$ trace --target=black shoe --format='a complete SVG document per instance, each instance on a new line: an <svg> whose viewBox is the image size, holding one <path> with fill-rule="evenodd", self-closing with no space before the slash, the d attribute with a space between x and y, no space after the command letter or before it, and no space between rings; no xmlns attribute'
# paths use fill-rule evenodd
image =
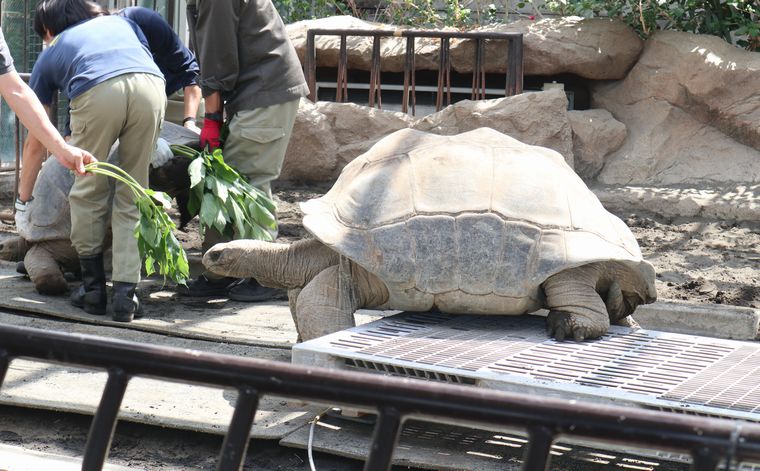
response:
<svg viewBox="0 0 760 471"><path fill-rule="evenodd" d="M286 294L285 290L261 286L255 279L251 278L241 283L237 284L229 289L228 295L229 299L246 302L257 302L266 301L274 299L283 298Z"/></svg>
<svg viewBox="0 0 760 471"><path fill-rule="evenodd" d="M193 297L212 297L216 296L223 297L227 297L228 290L237 283L240 283L240 279L236 278L226 277L218 279L212 279L208 278L202 273L197 279L187 284L187 286L179 285L176 291L181 295Z"/></svg>
<svg viewBox="0 0 760 471"><path fill-rule="evenodd" d="M112 304L113 308L113 320L119 322L130 322L135 318L141 317L142 309L141 304L135 293L136 287L135 283L113 281L113 288Z"/></svg>
<svg viewBox="0 0 760 471"><path fill-rule="evenodd" d="M103 253L91 256L80 256L80 263L82 271L82 285L71 294L70 300L71 304L82 309L89 314L102 315L106 314L107 300L105 273L103 262Z"/></svg>

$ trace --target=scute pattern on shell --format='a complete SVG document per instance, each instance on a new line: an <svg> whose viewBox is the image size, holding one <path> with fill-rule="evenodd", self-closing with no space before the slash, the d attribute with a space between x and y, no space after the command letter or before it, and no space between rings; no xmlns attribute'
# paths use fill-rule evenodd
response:
<svg viewBox="0 0 760 471"><path fill-rule="evenodd" d="M435 307L445 312L519 314L539 308L542 301L540 286L548 277L564 269L600 261L614 260L629 265L638 276L644 263L634 235L620 219L609 213L558 153L548 149L528 145L488 128L483 128L453 136L441 136L408 129L392 133L346 167L332 189L322 197L302 204L305 227L324 243L380 277L389 288L393 309L426 310Z"/></svg>

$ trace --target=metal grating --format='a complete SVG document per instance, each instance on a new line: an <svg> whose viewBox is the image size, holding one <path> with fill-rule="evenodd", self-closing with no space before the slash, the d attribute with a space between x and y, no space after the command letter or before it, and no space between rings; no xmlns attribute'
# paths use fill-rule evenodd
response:
<svg viewBox="0 0 760 471"><path fill-rule="evenodd" d="M544 318L537 316L456 316L431 313L403 313L297 345L293 349L293 363L341 367L430 380L477 385L490 388L577 398L693 414L742 419L760 422L760 384L755 379L760 376L760 344L612 326L607 335L594 341L576 342L558 342L546 336Z"/></svg>

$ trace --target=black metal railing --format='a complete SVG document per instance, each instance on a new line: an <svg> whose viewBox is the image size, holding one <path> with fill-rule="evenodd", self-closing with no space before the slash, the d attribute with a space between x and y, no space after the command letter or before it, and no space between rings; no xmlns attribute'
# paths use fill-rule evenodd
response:
<svg viewBox="0 0 760 471"><path fill-rule="evenodd" d="M552 442L560 435L620 443L627 447L644 447L690 454L694 471L713 471L722 463L760 460L760 424L581 402L386 376L299 366L277 362L188 350L88 336L0 325L0 388L12 358L21 357L105 369L108 379L92 423L85 448L82 470L100 470L107 457L120 406L130 378L142 376L237 389L238 397L217 464L217 470L239 470L243 462L256 409L261 395L274 395L376 410L378 415L367 460L364 469L372 471L389 470L404 418L433 417L517 428L527 431L529 439L523 458L522 470L547 470Z"/></svg>
<svg viewBox="0 0 760 471"><path fill-rule="evenodd" d="M406 38L402 104L402 111L415 113L416 101L416 79L415 42L417 38L436 38L440 40L438 54L436 110L451 104L451 74L450 43L451 39L463 39L475 41L473 64L471 99L475 100L485 98L486 91L485 48L486 41L505 41L506 69L505 97L523 92L523 50L522 33L469 32L426 31L418 30L369 30L347 29L310 29L307 33L306 50L304 69L310 91L309 100L316 101L317 95L316 70L316 36L339 36L340 42L337 69L336 102L343 102L347 100L348 68L347 40L348 36L373 37L373 44L369 84L369 107L382 106L381 87L381 65L380 42L383 37Z"/></svg>

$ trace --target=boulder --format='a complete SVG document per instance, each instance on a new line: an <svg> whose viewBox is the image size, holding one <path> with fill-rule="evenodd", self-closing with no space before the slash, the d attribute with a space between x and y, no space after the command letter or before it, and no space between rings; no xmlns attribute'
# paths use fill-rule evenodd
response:
<svg viewBox="0 0 760 471"><path fill-rule="evenodd" d="M604 165L605 157L612 152L620 148L625 140L627 134L625 125L614 118L609 111L600 109L569 111L568 116L573 135L573 147L574 165L576 172L585 180L593 180Z"/></svg>
<svg viewBox="0 0 760 471"><path fill-rule="evenodd" d="M560 17L532 21L527 19L480 28L472 31L495 32L515 32L524 34L524 75L553 75L569 73L590 79L622 79L637 59L643 43L632 29L620 21L607 19L585 19L577 17ZM404 28L384 24L367 22L347 15L299 22L287 26L288 34L303 63L305 55L306 34L309 29L357 29L376 30L380 29L399 30ZM392 37L381 40L382 71L397 72L403 71L407 39ZM371 65L372 37L349 36L347 42L349 67L368 71ZM450 56L453 70L468 73L473 70L474 54L474 43L469 40L452 40ZM438 39L419 38L415 44L417 70L438 70ZM316 40L317 54L317 67L335 67L338 61L340 41L337 36L318 36ZM505 44L494 40L486 45L485 68L488 73L503 73L506 69Z"/></svg>
<svg viewBox="0 0 760 471"><path fill-rule="evenodd" d="M293 182L324 182L334 180L347 163L370 148L377 140L397 130L408 127L415 119L403 113L387 111L349 103L319 102L315 104L306 99L302 99L286 155L280 179Z"/></svg>
<svg viewBox="0 0 760 471"><path fill-rule="evenodd" d="M628 137L622 147L610 155L597 179L607 184L661 184L744 182L756 182L760 177L760 85L756 73L760 68L760 54L741 50L714 36L662 31L648 40L640 59L624 80L595 86L592 91L592 106L607 109L628 128Z"/></svg>
<svg viewBox="0 0 760 471"><path fill-rule="evenodd" d="M457 134L482 127L489 127L528 144L550 148L562 154L569 165L573 166L572 134L567 111L568 102L565 93L557 88L541 92L531 92L504 98L472 101L468 100L458 102L420 120L413 127L420 130L446 135Z"/></svg>
<svg viewBox="0 0 760 471"><path fill-rule="evenodd" d="M284 181L308 183L330 182L336 178L346 164L369 149L375 142L394 131L408 127L446 135L455 134L482 127L490 127L529 144L552 148L564 155L567 161L572 164L572 138L566 110L567 100L562 90L552 90L496 99L460 102L422 119L415 119L403 113L384 110L348 103L319 102L314 104L302 98L280 178Z"/></svg>
<svg viewBox="0 0 760 471"><path fill-rule="evenodd" d="M473 31L504 32L515 32L523 34L524 52L524 75L543 75L548 76L569 73L588 79L622 79L635 63L643 47L643 42L631 28L621 21L601 18L559 17L534 21L523 19L513 22L479 28ZM505 54L498 51L504 48L496 42L485 47L488 60L487 71L506 71ZM451 51L452 64L471 63L474 52L472 43L468 42Z"/></svg>

